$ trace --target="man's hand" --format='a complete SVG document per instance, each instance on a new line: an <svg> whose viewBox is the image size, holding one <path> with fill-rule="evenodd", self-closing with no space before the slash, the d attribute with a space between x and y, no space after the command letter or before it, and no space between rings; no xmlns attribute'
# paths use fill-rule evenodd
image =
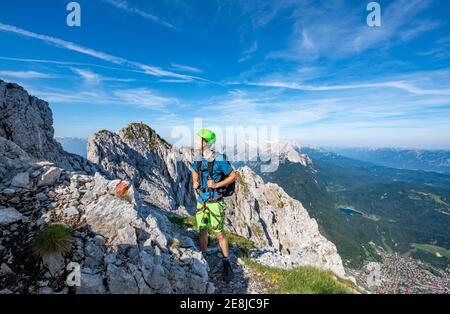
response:
<svg viewBox="0 0 450 314"><path fill-rule="evenodd" d="M210 179L208 181L208 188L213 189L217 189L219 187L218 184L216 184L214 180Z"/></svg>
<svg viewBox="0 0 450 314"><path fill-rule="evenodd" d="M199 181L194 181L193 184L193 189L196 190L198 189L200 185Z"/></svg>

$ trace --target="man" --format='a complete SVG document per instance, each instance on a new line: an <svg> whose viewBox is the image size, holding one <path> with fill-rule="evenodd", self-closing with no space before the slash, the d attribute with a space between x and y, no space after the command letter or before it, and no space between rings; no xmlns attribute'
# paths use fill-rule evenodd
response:
<svg viewBox="0 0 450 314"><path fill-rule="evenodd" d="M198 149L201 151L194 162L194 171L192 172L193 188L198 192L196 220L199 231L199 243L202 253L206 252L208 241L208 226L216 233L221 251L223 255L223 278L225 282L231 282L233 275L232 268L229 259L229 251L227 239L224 230L224 212L225 206L222 193L223 189L236 181L236 175L230 163L225 159L223 155L213 152L211 145L215 143L216 135L210 130L203 129L198 133L199 137Z"/></svg>

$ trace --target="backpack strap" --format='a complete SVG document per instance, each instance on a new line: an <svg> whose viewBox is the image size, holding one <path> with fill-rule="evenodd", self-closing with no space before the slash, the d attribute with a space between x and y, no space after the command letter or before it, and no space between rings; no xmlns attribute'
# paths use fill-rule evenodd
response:
<svg viewBox="0 0 450 314"><path fill-rule="evenodd" d="M213 177L213 171L215 160L214 158L212 161L208 161L208 175L209 175L208 179L212 179Z"/></svg>

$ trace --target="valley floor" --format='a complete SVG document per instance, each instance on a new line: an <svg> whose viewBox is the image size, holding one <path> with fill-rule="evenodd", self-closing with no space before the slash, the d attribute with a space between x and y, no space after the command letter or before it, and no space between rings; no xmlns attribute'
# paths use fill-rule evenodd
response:
<svg viewBox="0 0 450 314"><path fill-rule="evenodd" d="M450 271L441 270L430 265L417 260L394 253L387 253L383 251L379 251L382 261L379 265L381 271L364 269L359 271L352 270L348 270L357 280L358 284L362 286L367 287L374 293L381 294L450 294Z"/></svg>

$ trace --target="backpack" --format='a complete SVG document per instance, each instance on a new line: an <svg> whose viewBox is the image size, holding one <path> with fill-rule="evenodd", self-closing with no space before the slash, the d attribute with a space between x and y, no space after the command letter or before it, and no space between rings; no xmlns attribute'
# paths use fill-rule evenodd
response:
<svg viewBox="0 0 450 314"><path fill-rule="evenodd" d="M228 185L217 189L217 190L221 195L223 197L228 197L233 195L235 191L235 182L232 183ZM213 171L215 160L214 158L212 161L208 161L207 169L206 169L208 173L208 179L212 178L213 176ZM196 161L197 163L197 172L199 172L200 176L205 170L201 169L201 161ZM227 177L226 175L222 173L222 177L221 177L220 181L222 181ZM229 164L231 163L227 160L225 155L223 155L224 159L224 161L228 162ZM202 182L202 178L200 179L201 181L199 182Z"/></svg>

